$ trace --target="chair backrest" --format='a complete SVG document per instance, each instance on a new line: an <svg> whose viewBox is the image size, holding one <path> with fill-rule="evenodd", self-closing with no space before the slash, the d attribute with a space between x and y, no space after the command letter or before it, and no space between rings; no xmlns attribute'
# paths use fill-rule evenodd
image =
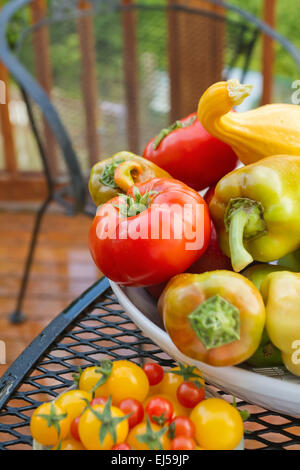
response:
<svg viewBox="0 0 300 470"><path fill-rule="evenodd" d="M194 111L201 93L212 83L234 73L243 81L252 61L256 59L256 49L261 31L272 37L291 54L292 59L299 67L300 59L297 50L287 41L266 25L245 12L220 1L201 1L201 8L178 2L160 0L133 2L129 0L53 0L49 2L42 0L11 0L0 13L0 59L5 63L31 103L38 134L54 181L70 179L76 210L81 210L84 201L85 177L94 162L125 149L141 153L146 142L171 122ZM8 27L10 45L1 29Z"/></svg>

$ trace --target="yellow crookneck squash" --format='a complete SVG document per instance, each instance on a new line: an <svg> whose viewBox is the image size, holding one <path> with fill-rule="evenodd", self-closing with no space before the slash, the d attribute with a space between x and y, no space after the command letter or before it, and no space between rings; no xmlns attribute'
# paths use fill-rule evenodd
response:
<svg viewBox="0 0 300 470"><path fill-rule="evenodd" d="M241 161L245 164L253 163L263 158L274 155L300 155L300 107L292 104L270 104L245 112L237 113L231 112L233 107L242 103L246 97L250 95L253 85L245 85L234 79L229 81L217 82L207 89L200 99L198 109L198 118L208 132L231 146Z"/></svg>

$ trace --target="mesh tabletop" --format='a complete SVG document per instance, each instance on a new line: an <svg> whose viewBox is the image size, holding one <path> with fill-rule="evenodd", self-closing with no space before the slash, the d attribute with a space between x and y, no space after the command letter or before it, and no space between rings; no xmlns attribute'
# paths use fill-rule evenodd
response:
<svg viewBox="0 0 300 470"><path fill-rule="evenodd" d="M55 397L67 389L72 383L72 376L78 369L97 364L102 359L128 359L141 365L146 361L156 361L166 368L174 365L173 360L169 357L137 328L127 316L110 289L106 278L95 284L64 311L38 336L3 376L0 382L0 450L11 449L31 449L32 441L29 429L30 416L38 405ZM276 414L246 403L239 400L238 408L250 410L251 415L246 424L245 445L246 449L266 449L271 450L300 449L300 420ZM213 390L230 402L232 398L219 391Z"/></svg>

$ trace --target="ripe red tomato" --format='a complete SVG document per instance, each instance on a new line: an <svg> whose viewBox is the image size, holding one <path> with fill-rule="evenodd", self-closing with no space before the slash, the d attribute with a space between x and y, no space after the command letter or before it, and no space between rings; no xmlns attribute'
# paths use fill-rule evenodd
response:
<svg viewBox="0 0 300 470"><path fill-rule="evenodd" d="M165 178L154 178L130 188L126 196L115 198L99 207L91 227L89 235L89 246L94 262L102 272L110 279L123 285L142 286L157 284L165 281L175 275L183 272L204 253L210 240L211 222L208 207L200 195L195 191L179 181Z"/></svg>
<svg viewBox="0 0 300 470"><path fill-rule="evenodd" d="M117 445L113 446L111 450L131 450L131 448L129 444L125 443L121 443L119 444L115 444Z"/></svg>
<svg viewBox="0 0 300 470"><path fill-rule="evenodd" d="M80 438L78 428L80 419L80 415L72 420L70 428L70 432L72 436L76 441L80 441Z"/></svg>
<svg viewBox="0 0 300 470"><path fill-rule="evenodd" d="M194 450L195 448L195 442L192 438L184 436L180 436L178 437L177 437L171 441L171 450Z"/></svg>
<svg viewBox="0 0 300 470"><path fill-rule="evenodd" d="M162 381L164 374L163 368L158 364L156 363L148 363L143 366L143 369L147 376L149 381L150 386L156 385Z"/></svg>
<svg viewBox="0 0 300 470"><path fill-rule="evenodd" d="M170 422L172 418L174 410L172 403L168 399L158 396L154 396L156 397L151 398L146 406L145 411L148 416L153 423L163 426L166 423Z"/></svg>
<svg viewBox="0 0 300 470"><path fill-rule="evenodd" d="M131 415L128 419L129 429L131 429L142 421L144 417L144 409L142 403L135 399L129 398L125 399L124 399L119 403L118 408L126 415L131 414Z"/></svg>
<svg viewBox="0 0 300 470"><path fill-rule="evenodd" d="M170 425L169 434L171 438L171 439L175 439L176 437L183 436L191 438L194 438L195 434L195 426L193 422L187 417L183 416L176 416L172 421Z"/></svg>
<svg viewBox="0 0 300 470"><path fill-rule="evenodd" d="M198 387L194 382L190 381L185 381L178 387L177 392L177 398L181 405L187 408L193 408L199 403L205 399L205 391L204 387Z"/></svg>
<svg viewBox="0 0 300 470"><path fill-rule="evenodd" d="M237 157L231 147L208 133L197 118L197 113L194 113L176 123L168 129L169 133L165 132L161 133L161 140L154 138L147 145L143 153L143 157L146 158L165 170L173 177L182 181L186 184L198 191L217 183L223 176L235 168L237 161Z"/></svg>

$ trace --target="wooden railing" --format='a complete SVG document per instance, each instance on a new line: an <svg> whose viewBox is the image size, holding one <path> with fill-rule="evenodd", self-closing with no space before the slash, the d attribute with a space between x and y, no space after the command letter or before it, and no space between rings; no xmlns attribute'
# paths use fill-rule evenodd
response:
<svg viewBox="0 0 300 470"><path fill-rule="evenodd" d="M216 24L215 29L206 32L211 39L211 50L208 42L207 55L196 62L192 54L185 54L190 44L201 44L202 30L197 38L197 27L191 28L191 21L197 21L185 12L175 12L170 10L167 17L168 31L168 45L169 71L171 87L170 96L171 107L170 122L195 110L195 96L199 96L210 83L222 74L223 62L222 54L215 55L215 43L224 41L224 23ZM0 172L0 201L15 200L40 199L45 193L44 179L42 173L22 172L19 169L14 132L9 116L10 82L6 68L0 62L0 79L6 83L7 104L0 105L0 114L4 163L4 170ZM81 84L86 123L85 134L85 142L91 166L101 157L101 141L98 133L99 125L101 121L96 71L95 46L92 15L80 16L77 24L82 64L82 80ZM130 117L127 121L128 148L136 152L140 150L139 133L140 126L137 46L136 27L136 12L130 8L122 12L122 25L123 43L125 94L127 113ZM50 97L53 89L53 75L50 51L50 41L48 28L45 24L34 33L34 49L37 80ZM263 102L271 101L272 93L272 72L273 56L272 41L264 39L263 68L265 76ZM54 137L48 125L44 121L44 141L52 173L57 176L58 172L58 154ZM171 5L187 5L222 13L222 8L207 4L204 0L165 0ZM32 23L41 20L47 12L47 0L33 0L31 6ZM275 17L275 0L265 0L265 19L274 27ZM78 9L88 12L92 4L87 0L78 0ZM134 3L133 0L122 0L123 6L129 6ZM203 71L202 74L194 74L195 68ZM213 67L209 66L213 62Z"/></svg>

